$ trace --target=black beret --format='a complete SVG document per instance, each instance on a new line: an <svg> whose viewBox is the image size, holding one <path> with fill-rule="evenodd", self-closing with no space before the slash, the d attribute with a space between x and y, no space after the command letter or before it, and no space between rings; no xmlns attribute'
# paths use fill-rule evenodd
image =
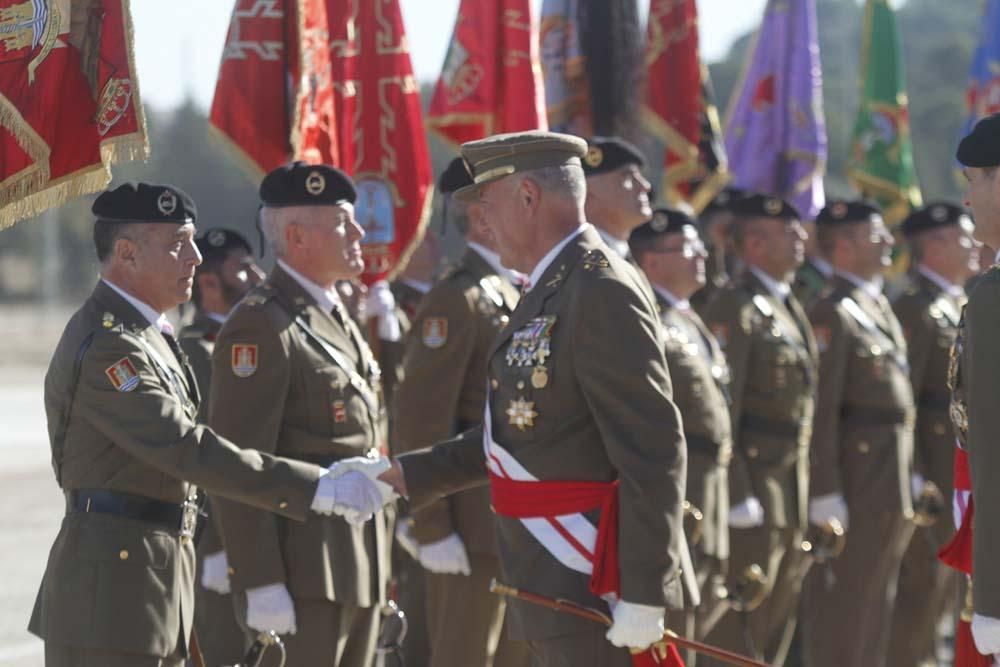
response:
<svg viewBox="0 0 1000 667"><path fill-rule="evenodd" d="M663 235L679 233L683 232L685 225L697 229L694 219L684 210L669 208L658 208L653 211L653 217L648 221L635 229L630 236L630 241L651 239Z"/></svg>
<svg viewBox="0 0 1000 667"><path fill-rule="evenodd" d="M210 228L196 238L196 244L204 262L216 259L223 259L233 248L244 248L248 253L252 253L252 249L247 239L234 230L225 228Z"/></svg>
<svg viewBox="0 0 1000 667"><path fill-rule="evenodd" d="M441 175L438 182L438 188L441 193L445 194L449 194L454 192L461 188L472 185L474 182L463 158L457 157L451 161L446 169Z"/></svg>
<svg viewBox="0 0 1000 667"><path fill-rule="evenodd" d="M732 202L729 207L734 216L746 218L802 219L795 206L779 197L755 193L747 193Z"/></svg>
<svg viewBox="0 0 1000 667"><path fill-rule="evenodd" d="M735 202L748 194L745 190L732 186L727 186L716 195L704 208L702 214L718 211L731 211Z"/></svg>
<svg viewBox="0 0 1000 667"><path fill-rule="evenodd" d="M816 217L816 225L833 225L868 222L877 217L881 218L882 214L881 209L874 203L863 201L832 200L828 202Z"/></svg>
<svg viewBox="0 0 1000 667"><path fill-rule="evenodd" d="M636 146L625 140L617 137L598 137L589 139L587 152L581 161L586 176L592 176L612 171L626 165L634 164L640 167L645 167L645 158L640 150Z"/></svg>
<svg viewBox="0 0 1000 667"><path fill-rule="evenodd" d="M198 214L193 200L180 189L173 186L130 182L111 190L107 190L97 197L92 206L92 212L98 220L135 223L172 223L179 224L194 223Z"/></svg>
<svg viewBox="0 0 1000 667"><path fill-rule="evenodd" d="M976 123L971 133L962 139L957 149L956 158L958 162L967 167L987 168L1000 165L1000 113L985 117Z"/></svg>
<svg viewBox="0 0 1000 667"><path fill-rule="evenodd" d="M967 213L964 208L947 202L935 202L915 211L902 222L901 230L905 237L910 237L937 228L954 225L958 225L971 233L974 227L971 217Z"/></svg>
<svg viewBox="0 0 1000 667"><path fill-rule="evenodd" d="M353 182L349 176L337 168L323 164L309 164L299 161L279 166L264 177L259 189L259 194L264 206L273 208L295 206L326 206L335 205L346 201L352 204L356 201L357 193Z"/></svg>

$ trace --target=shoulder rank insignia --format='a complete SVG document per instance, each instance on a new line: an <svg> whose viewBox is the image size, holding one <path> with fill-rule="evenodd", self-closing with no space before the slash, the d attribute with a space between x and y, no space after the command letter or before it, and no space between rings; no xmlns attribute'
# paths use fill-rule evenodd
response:
<svg viewBox="0 0 1000 667"><path fill-rule="evenodd" d="M231 352L231 364L234 375L241 378L246 378L251 376L256 372L258 365L258 346L255 344L233 344Z"/></svg>
<svg viewBox="0 0 1000 667"><path fill-rule="evenodd" d="M511 400L510 404L506 412L509 418L509 424L516 426L519 430L523 431L534 426L533 419L539 415L533 408L535 402L525 400L523 397L516 400Z"/></svg>
<svg viewBox="0 0 1000 667"><path fill-rule="evenodd" d="M444 317L429 317L424 319L422 327L422 340L425 346L432 349L437 349L442 347L447 343L448 329L448 319Z"/></svg>
<svg viewBox="0 0 1000 667"><path fill-rule="evenodd" d="M752 300L757 309L767 318L772 318L774 315L774 311L767 299L767 298L762 295L758 294L753 296Z"/></svg>
<svg viewBox="0 0 1000 667"><path fill-rule="evenodd" d="M597 249L592 249L583 255L582 259L583 263L583 268L588 271L591 271L596 268L607 268L611 265L604 253Z"/></svg>
<svg viewBox="0 0 1000 667"><path fill-rule="evenodd" d="M120 392L126 392L134 390L138 386L140 379L138 373L131 361L127 358L123 358L106 369L105 372L115 389Z"/></svg>

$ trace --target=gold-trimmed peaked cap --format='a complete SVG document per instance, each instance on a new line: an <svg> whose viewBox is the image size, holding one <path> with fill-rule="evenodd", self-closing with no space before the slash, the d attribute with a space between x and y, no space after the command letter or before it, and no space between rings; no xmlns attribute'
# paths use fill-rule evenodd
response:
<svg viewBox="0 0 1000 667"><path fill-rule="evenodd" d="M455 192L454 197L464 201L471 201L477 197L479 187L512 174L555 166L574 165L582 167L581 159L586 155L588 146L586 141L578 137L564 134L538 130L496 135L463 144L461 148L462 157L474 183Z"/></svg>

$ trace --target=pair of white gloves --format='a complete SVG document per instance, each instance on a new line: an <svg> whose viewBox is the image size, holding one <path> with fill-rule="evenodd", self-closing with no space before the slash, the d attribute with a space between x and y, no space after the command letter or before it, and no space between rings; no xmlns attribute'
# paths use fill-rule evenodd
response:
<svg viewBox="0 0 1000 667"><path fill-rule="evenodd" d="M811 499L809 505L809 521L814 524L824 526L832 519L838 520L845 530L849 528L849 514L846 502L842 494L838 493L831 493ZM918 498L923 491L925 483L923 476L914 472L911 476L911 492L913 498Z"/></svg>
<svg viewBox="0 0 1000 667"><path fill-rule="evenodd" d="M397 523L396 528L396 538L399 545L425 569L436 574L444 574L469 576L471 572L470 562L464 543L458 534L454 533L438 541L426 544L420 544L412 535L409 522L404 520Z"/></svg>
<svg viewBox="0 0 1000 667"><path fill-rule="evenodd" d="M373 517L374 513L397 497L391 486L376 479L392 465L387 458L371 459L364 457L356 457L335 462L320 480L311 507L313 511L325 515L338 514L352 525L360 526ZM247 600L247 625L255 630L262 631L272 630L280 634L294 634L296 630L294 603L284 583L275 583L246 590ZM223 594L230 593L227 556L223 550L205 557L202 568L201 583L207 589Z"/></svg>
<svg viewBox="0 0 1000 667"><path fill-rule="evenodd" d="M835 493L811 499L809 503L808 514L810 523L821 526L825 525L832 519L839 520L846 530L848 523L848 511L846 502L841 494ZM757 497L749 497L738 505L731 508L729 514L729 526L733 528L746 529L758 527L764 524L764 511Z"/></svg>

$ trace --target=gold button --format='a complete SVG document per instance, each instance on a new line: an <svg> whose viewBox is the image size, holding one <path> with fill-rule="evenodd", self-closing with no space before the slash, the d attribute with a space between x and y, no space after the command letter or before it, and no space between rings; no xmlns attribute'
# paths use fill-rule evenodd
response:
<svg viewBox="0 0 1000 667"><path fill-rule="evenodd" d="M863 441L858 444L857 448L860 453L865 454L869 453L870 449L869 443Z"/></svg>
<svg viewBox="0 0 1000 667"><path fill-rule="evenodd" d="M749 447L746 453L749 458L753 459L757 458L759 454L759 450L755 447Z"/></svg>
<svg viewBox="0 0 1000 667"><path fill-rule="evenodd" d="M495 390L496 389L498 388L499 384L498 380L496 378L492 378L490 382L491 386L491 388Z"/></svg>
<svg viewBox="0 0 1000 667"><path fill-rule="evenodd" d="M522 381L518 381L516 386L518 390L523 390L525 386L525 383Z"/></svg>
<svg viewBox="0 0 1000 667"><path fill-rule="evenodd" d="M129 558L129 554L128 550L124 549L123 549L119 552L119 556L120 560L126 560Z"/></svg>
<svg viewBox="0 0 1000 667"><path fill-rule="evenodd" d="M227 573L231 576L235 575L236 571L235 568L232 567L228 567L227 569Z"/></svg>
<svg viewBox="0 0 1000 667"><path fill-rule="evenodd" d="M288 505L288 501L283 500L278 503L279 510L280 509L287 509Z"/></svg>
<svg viewBox="0 0 1000 667"><path fill-rule="evenodd" d="M946 426L942 423L939 422L934 424L934 433L937 435L946 435Z"/></svg>

